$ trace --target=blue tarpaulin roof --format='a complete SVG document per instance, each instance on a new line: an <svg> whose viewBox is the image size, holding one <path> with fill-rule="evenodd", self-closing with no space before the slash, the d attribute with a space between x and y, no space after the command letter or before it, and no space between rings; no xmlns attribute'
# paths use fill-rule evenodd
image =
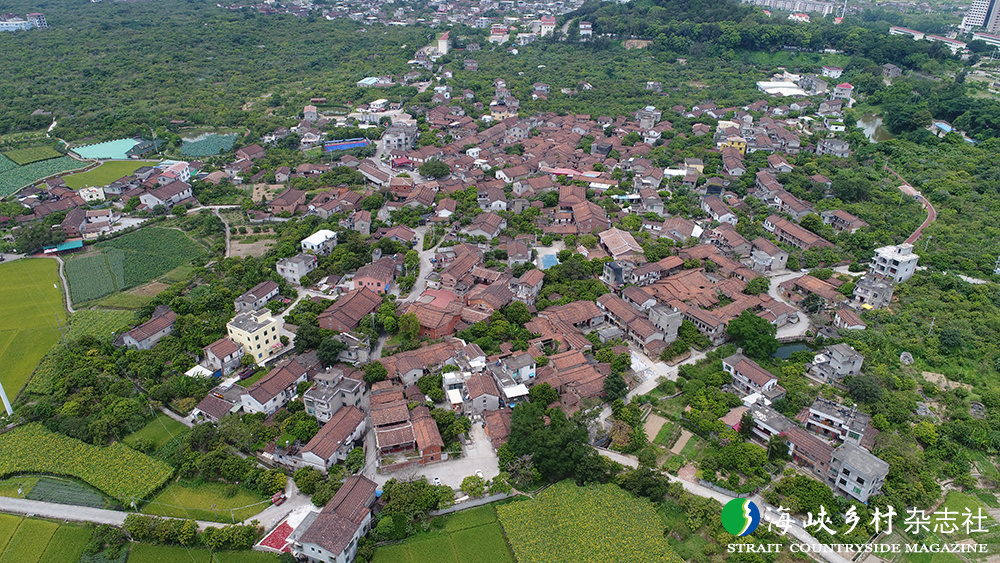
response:
<svg viewBox="0 0 1000 563"><path fill-rule="evenodd" d="M355 139L351 139L336 141L329 141L324 144L325 151L330 152L342 150L346 150L356 148L362 148L368 146L369 142L368 139L359 138Z"/></svg>
<svg viewBox="0 0 1000 563"><path fill-rule="evenodd" d="M55 246L46 247L43 252L47 253L61 252L63 251L79 249L83 247L83 240L75 240L73 241L69 241L63 242Z"/></svg>

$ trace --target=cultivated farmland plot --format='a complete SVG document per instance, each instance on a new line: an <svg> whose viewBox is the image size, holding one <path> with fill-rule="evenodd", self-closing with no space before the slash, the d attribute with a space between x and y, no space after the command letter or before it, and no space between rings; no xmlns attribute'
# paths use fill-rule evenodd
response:
<svg viewBox="0 0 1000 563"><path fill-rule="evenodd" d="M22 166L0 173L0 197L5 197L45 177L67 171L83 168L85 164L68 157L59 157Z"/></svg>
<svg viewBox="0 0 1000 563"><path fill-rule="evenodd" d="M577 487L572 481L564 481L542 492L534 500L498 506L497 512L519 563L611 561L645 563L650 561L677 563L681 560L668 544L663 535L661 519L649 501L634 496L614 484Z"/></svg>
<svg viewBox="0 0 1000 563"><path fill-rule="evenodd" d="M185 141L182 145L180 150L183 155L188 156L209 156L230 150L235 143L237 135L226 135L208 134L201 138L190 141Z"/></svg>
<svg viewBox="0 0 1000 563"><path fill-rule="evenodd" d="M35 147L11 150L3 153L9 159L19 165L24 165L36 162L61 157L61 153L49 146Z"/></svg>
<svg viewBox="0 0 1000 563"><path fill-rule="evenodd" d="M96 245L100 254L91 254L71 259L66 262L65 271L69 282L71 294L74 304L96 299L141 285L166 274L179 266L187 264L204 254L204 249L180 231L155 227L148 227Z"/></svg>
<svg viewBox="0 0 1000 563"><path fill-rule="evenodd" d="M39 423L32 423L17 428L0 436L0 477L26 473L46 473L66 475L78 478L126 504L146 498L170 478L174 470L167 464L135 451L119 443L106 447L96 447L75 439L51 432Z"/></svg>
<svg viewBox="0 0 1000 563"><path fill-rule="evenodd" d="M5 171L11 170L17 167L18 165L12 161L1 154L0 155L0 173L7 172Z"/></svg>

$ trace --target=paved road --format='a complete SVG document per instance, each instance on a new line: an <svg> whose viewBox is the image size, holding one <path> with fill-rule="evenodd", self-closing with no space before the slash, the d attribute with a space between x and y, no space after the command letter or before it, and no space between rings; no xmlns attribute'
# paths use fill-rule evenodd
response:
<svg viewBox="0 0 1000 563"><path fill-rule="evenodd" d="M119 526L123 524L127 513L123 512L24 499L7 497L0 497L0 512L26 515L67 521L90 522ZM215 522L197 521L200 530L210 527L221 527L226 524Z"/></svg>
<svg viewBox="0 0 1000 563"><path fill-rule="evenodd" d="M927 210L928 215L924 222L904 241L909 244L912 244L922 236L922 231L936 219L936 211L932 204L917 190L891 168L886 167L884 168L897 177L903 183L898 187L903 194L913 197L917 197L921 201L923 206Z"/></svg>
<svg viewBox="0 0 1000 563"><path fill-rule="evenodd" d="M63 288L65 296L66 307L69 313L75 313L76 311L72 306L72 302L69 290L68 282L64 274L64 261L58 256L53 256L58 263L58 269L57 271Z"/></svg>

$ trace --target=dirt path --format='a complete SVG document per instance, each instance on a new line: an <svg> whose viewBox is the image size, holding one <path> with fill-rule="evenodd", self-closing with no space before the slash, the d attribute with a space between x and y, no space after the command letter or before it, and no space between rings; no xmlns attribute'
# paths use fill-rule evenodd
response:
<svg viewBox="0 0 1000 563"><path fill-rule="evenodd" d="M671 453L677 455L681 454L682 450L686 445L689 440L693 435L692 433L686 430L682 430L682 433L680 437L671 449Z"/></svg>
<svg viewBox="0 0 1000 563"><path fill-rule="evenodd" d="M225 218L221 215L218 208L213 208L213 213L222 221L224 225L225 239L225 248L224 257L227 258L231 256L230 229L229 224Z"/></svg>

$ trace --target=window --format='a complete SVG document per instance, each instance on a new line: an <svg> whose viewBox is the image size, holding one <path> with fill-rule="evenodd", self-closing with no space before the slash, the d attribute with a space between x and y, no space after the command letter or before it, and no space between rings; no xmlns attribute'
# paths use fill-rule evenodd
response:
<svg viewBox="0 0 1000 563"><path fill-rule="evenodd" d="M860 494L861 494L861 489L858 487L854 487L853 490L855 493Z"/></svg>
<svg viewBox="0 0 1000 563"><path fill-rule="evenodd" d="M859 485L864 485L866 480L860 477L857 477L856 480Z"/></svg>
<svg viewBox="0 0 1000 563"><path fill-rule="evenodd" d="M846 468L842 469L843 476L850 476L851 472L847 469Z"/></svg>
<svg viewBox="0 0 1000 563"><path fill-rule="evenodd" d="M839 481L839 484L842 485L846 486L847 484L847 483L846 479L841 478Z"/></svg>

